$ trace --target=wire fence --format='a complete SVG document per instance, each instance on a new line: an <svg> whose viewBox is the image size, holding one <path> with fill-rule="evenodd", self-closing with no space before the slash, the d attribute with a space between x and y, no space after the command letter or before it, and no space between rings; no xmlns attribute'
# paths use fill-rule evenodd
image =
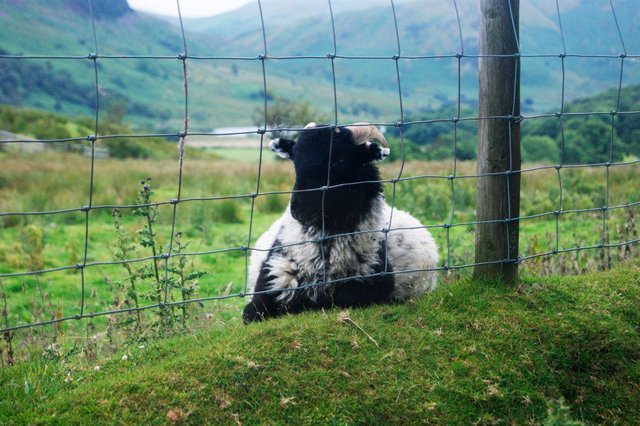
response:
<svg viewBox="0 0 640 426"><path fill-rule="evenodd" d="M70 315L56 315L49 319L28 321L19 315L5 314L0 333L68 321L172 307L208 301L244 297L252 295L248 282L249 258L260 229L256 226L258 199L293 194L290 190L264 190L262 182L264 162L263 151L269 137L270 81L269 63L310 60L329 65L333 106L330 126L348 125L339 108L340 80L339 65L351 61L376 64L382 61L393 66L397 85L397 121L368 120L378 126L396 130L400 143L392 148L404 152L397 174L382 180L391 208L406 208L397 202L406 185L438 181L449 187L450 202L446 223L425 223L425 228L434 233L440 243L442 260L437 269L444 274L489 263L510 263L519 264L566 254L595 250L608 264L609 250L634 246L640 241L636 231L611 236L611 215L616 213L636 210L640 204L640 198L622 199L611 192L613 179L619 179L617 172L621 170L637 177L640 160L631 157L616 161L616 136L622 117L639 116L640 110L623 110L620 100L625 88L625 69L640 60L640 53L627 50L627 42L620 28L620 20L634 18L617 16L614 0L608 1L606 12L598 11L614 22L618 43L606 52L584 53L571 51L566 47L562 8L557 0L553 5L560 38L558 45L547 46L547 52L528 52L518 39L517 22L512 22L518 50L506 55L488 55L469 51L459 1L451 0L450 8L457 24L454 30L459 40L459 49L446 54L407 55L403 53L403 44L396 2L390 0L387 6L395 34L395 51L389 54L360 56L344 54L341 50L338 24L332 0L327 0L325 9L317 12L330 16L332 50L323 55L272 55L264 9L270 2L257 0L255 7L259 10L262 50L257 56L198 56L189 53L189 36L180 13L180 0L176 0L181 34L181 50L170 56L144 55L102 55L92 0L87 0L93 39L90 53L84 56L0 55L0 61L63 61L71 63L92 63L93 133L83 138L65 138L41 140L21 138L0 140L0 147L35 144L53 145L71 142L87 145L88 188L85 205L39 211L0 211L0 219L12 217L29 218L70 214L82 214L84 227L80 261L49 268L1 270L0 280L42 278L61 272L76 271L78 278L77 311ZM101 64L124 59L178 62L182 70L183 126L172 133L101 134ZM178 145L176 194L160 201L131 204L95 204L97 142L110 139L141 139L162 136ZM560 71L560 104L557 112L524 114L519 113L519 99L512 98L510 114L488 116L465 115L463 97L464 71L470 62L498 56L516 63L525 71L528 61L546 60ZM200 61L214 62L247 61L259 65L262 77L261 124L255 131L203 132L190 130L190 96L199 89L192 81L190 71ZM525 126L546 120L559 127L561 157L553 164L525 166L511 163L506 169L496 172L473 172L459 162L460 126L469 123L505 122L511 125ZM183 196L186 149L189 138L200 136L210 138L254 133L259 139L260 156L255 165L256 178L249 193L192 197ZM170 231L165 249L151 256L92 261L89 251L93 225L97 219L91 212L138 209L142 208L166 208L170 213ZM488 220L459 220L459 201L468 195L461 188L471 182L497 177L508 182L512 176L518 175L526 187L528 177L538 174L550 177L542 190L555 192L555 201L540 211L510 211L507 216ZM248 227L243 244L188 252L176 249L181 208L192 203L217 203L228 200L250 200ZM140 305L97 310L88 307L89 282L88 271L110 266L145 264L155 263L163 287L161 296ZM223 255L229 253L239 254L245 260L241 291L175 301L171 296L170 276L175 259ZM457 93L448 95L456 99L454 117L407 116L406 99L408 90L403 79L403 64L449 61L457 71ZM547 224L547 247L521 250L524 254L513 255L508 249L506 258L484 261L457 255L460 235L488 223L496 223L503 227L506 235L511 224ZM607 60L617 64L616 98L611 109L568 112L565 108L569 95L566 87L575 76L566 71L571 60ZM410 174L405 171L406 132L413 128L437 125L448 124L453 135L451 149L451 170L441 174ZM584 163L570 163L564 159L568 148L566 122L575 117L585 118L607 117L610 125L605 159ZM589 171L602 177L594 191L602 191L588 207L566 205L575 181L572 172L579 170ZM598 216L598 226L590 231L598 236L595 241L583 245L574 235L564 235L567 223L580 221ZM21 297L18 291L5 293L5 312L13 297ZM296 126L279 129L293 132L303 130ZM508 2L511 9L519 7L517 0ZM523 242L529 245L537 236Z"/></svg>

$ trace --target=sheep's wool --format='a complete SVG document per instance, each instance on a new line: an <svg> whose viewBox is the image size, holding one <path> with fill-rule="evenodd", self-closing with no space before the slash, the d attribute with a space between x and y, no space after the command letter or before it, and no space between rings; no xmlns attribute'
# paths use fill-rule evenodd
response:
<svg viewBox="0 0 640 426"><path fill-rule="evenodd" d="M436 284L437 249L432 237L419 221L403 211L390 208L381 194L374 202L370 214L366 216L351 234L324 236L321 229L305 227L292 217L289 206L285 212L257 242L252 252L250 270L250 284L253 292L261 269L265 266L270 270L272 278L268 285L269 289L292 290L305 285L305 294L313 301L321 294L329 294L334 290L332 285L322 283L352 277L367 276L374 273L372 266L386 259L378 259L386 246L387 270L393 271L395 284L392 296L396 301L404 301L434 288ZM278 301L288 304L295 296L294 291L284 291L277 296Z"/></svg>

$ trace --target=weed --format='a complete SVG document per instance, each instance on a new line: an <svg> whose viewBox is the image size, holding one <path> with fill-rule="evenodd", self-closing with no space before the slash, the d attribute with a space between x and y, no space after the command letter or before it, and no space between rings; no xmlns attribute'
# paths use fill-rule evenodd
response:
<svg viewBox="0 0 640 426"><path fill-rule="evenodd" d="M132 240L122 226L121 221L121 214L119 209L114 209L112 213L113 219L113 224L116 234L116 240L113 246L114 256L115 260L121 261L123 267L126 271L127 275L124 279L128 287L125 291L125 297L122 301L116 296L116 309L120 309L123 305L134 308L135 316L135 321L134 332L136 335L140 333L142 325L142 314L140 310L140 306L136 281L138 276L130 264L127 260L134 251L135 247Z"/></svg>
<svg viewBox="0 0 640 426"><path fill-rule="evenodd" d="M182 243L182 233L178 232L174 237L170 251L174 254L173 261L169 266L167 279L170 288L179 291L180 301L179 307L181 312L179 319L184 332L188 330L188 320L192 318L191 309L194 305L186 302L197 297L198 283L198 279L206 274L204 271L199 271L193 270L193 264L189 265L187 256L183 254L189 243Z"/></svg>
<svg viewBox="0 0 640 426"><path fill-rule="evenodd" d="M545 426L580 426L585 424L572 418L570 408L565 403L564 399L550 401L548 404L547 416L541 424Z"/></svg>
<svg viewBox="0 0 640 426"><path fill-rule="evenodd" d="M161 249L154 228L160 212L152 200L151 177L141 181L142 188L139 192L132 214L143 219L143 227L137 231L137 247L135 240L127 231L122 223L122 216L119 209L112 209L113 225L116 235L112 248L115 260L119 261L127 274L121 279L113 282L115 310L127 310L131 315L112 318L111 324L122 331L128 340L135 341L145 338L147 331L163 334L172 331L178 323L183 331L187 331L194 307L189 301L197 296L198 279L206 273L194 269L193 262L189 262L185 251L190 242L184 242L182 232L177 232L171 240L166 256L158 254ZM157 306L158 321L153 321L149 324L143 324L142 300L154 301ZM151 250L151 265L133 266L130 260L137 250L138 246L143 250ZM163 272L160 267L160 257L166 258ZM140 289L150 287L151 291L146 293ZM116 336L110 335L110 339L114 340Z"/></svg>
<svg viewBox="0 0 640 426"><path fill-rule="evenodd" d="M613 240L621 242L618 248L611 248L605 247L598 251L578 249L553 255L548 254L534 257L550 249L549 243L555 241L556 234L548 231L543 234L534 234L526 242L523 254L527 256L535 256L523 262L524 270L527 274L537 276L545 276L557 274L562 275L577 275L598 270L602 271L611 269L613 265L637 257L638 251L638 239L637 220L632 207L623 208L624 216L612 220L614 229L605 236L604 244L608 244ZM586 230L581 229L581 224L576 224L571 239L577 248L592 245L587 238L593 239L593 235L588 235L584 232L593 233L591 226L595 224L601 225L601 219L595 216L591 218L590 225Z"/></svg>
<svg viewBox="0 0 640 426"><path fill-rule="evenodd" d="M215 202L214 207L213 214L210 220L217 222L228 223L242 223L243 221L240 214L240 210L238 206L238 202L234 200L222 200Z"/></svg>
<svg viewBox="0 0 640 426"><path fill-rule="evenodd" d="M29 271L33 272L43 270L45 265L43 255L43 233L41 228L36 225L29 225L23 230L22 243L22 252L24 256L26 265Z"/></svg>
<svg viewBox="0 0 640 426"><path fill-rule="evenodd" d="M5 331L2 336L2 338L5 343L5 348L0 349L0 362L4 368L5 361L9 365L13 365L15 361L14 360L14 356L12 344L12 335L11 331ZM4 323L5 329L9 327L8 317L7 304L6 292L2 281L0 279L0 296L2 300L2 308L1 315Z"/></svg>
<svg viewBox="0 0 640 426"><path fill-rule="evenodd" d="M155 299L158 304L162 304L163 287L160 280L158 261L158 257L156 241L156 235L153 229L158 213L158 206L150 204L153 193L150 186L151 177L140 182L143 187L134 203L138 206L133 210L133 214L144 218L145 222L142 229L137 232L140 238L139 244L143 247L150 249L152 256L152 275L148 274L143 275L142 278L154 277L155 281Z"/></svg>

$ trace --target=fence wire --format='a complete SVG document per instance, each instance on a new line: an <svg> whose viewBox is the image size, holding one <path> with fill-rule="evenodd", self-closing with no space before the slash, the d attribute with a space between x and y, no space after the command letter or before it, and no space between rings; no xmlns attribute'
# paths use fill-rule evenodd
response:
<svg viewBox="0 0 640 426"><path fill-rule="evenodd" d="M560 35L560 49L552 45L546 53L523 53L518 39L518 51L500 57L516 60L544 58L558 62L561 70L560 108L556 113L518 114L514 97L511 114L502 116L462 116L464 62L492 56L468 53L458 1L452 0L450 5L456 21L455 32L459 40L458 49L447 54L404 55L396 3L389 0L389 17L394 27L396 51L390 55L348 55L341 52L333 0L327 0L326 9L318 12L330 15L332 50L325 55L270 55L267 29L269 25L262 10L267 0L256 1L260 17L262 52L256 56L205 56L189 54L189 38L180 9L180 0L176 0L181 38L181 51L172 56L152 55L101 55L92 0L87 0L93 41L92 52L82 56L59 56L2 54L0 61L41 61L90 62L92 66L94 109L94 132L83 138L66 138L39 140L19 137L0 140L0 146L40 143L53 145L71 142L86 144L89 148L86 205L42 211L0 211L0 217L23 217L52 216L76 213L83 215L84 231L82 255L78 263L35 270L0 271L0 279L40 277L63 271L79 271L78 311L75 315L59 316L43 321L3 324L0 333L74 320L248 296L252 295L248 281L250 252L261 249L252 246L256 236L257 198L292 194L293 191L263 191L263 152L270 130L268 121L270 77L267 64L272 62L312 60L330 65L333 109L331 127L350 124L341 117L338 98L340 77L336 64L350 61L387 62L393 65L397 82L397 108L399 120L390 122L369 120L372 124L398 130L400 145L392 148L402 150L402 160L397 174L383 181L392 212L403 205L395 205L403 183L418 181L441 181L449 188L452 199L446 223L425 223L424 229L441 233L441 261L437 268L442 274L483 264L454 256L455 231L472 229L484 223L502 223L506 232L512 222L522 223L551 219L554 225L551 248L496 262L522 262L588 250L599 250L606 255L608 250L638 244L637 234L622 241L610 241L610 213L638 207L640 200L613 201L610 192L612 170L640 165L637 158L615 161L615 133L621 116L640 115L640 111L621 111L620 99L623 92L625 66L631 61L640 61L640 54L628 53L613 0L609 1L609 14L615 22L619 46L611 46L617 53L608 52L589 54L567 51L560 2L555 1L556 17ZM101 64L120 59L140 59L180 63L182 70L184 113L183 126L174 133L100 134L99 120L104 107L100 101ZM101 140L146 138L161 137L175 141L178 147L177 172L177 191L173 198L142 204L94 204L97 142ZM259 64L262 77L262 124L255 131L193 132L189 129L190 93L199 88L190 81L190 67L201 61L245 61ZM559 163L521 168L513 164L506 170L496 173L465 173L459 169L460 124L490 120L506 121L522 125L541 120L555 120L559 125L562 144ZM260 156L256 166L257 177L252 192L225 196L183 197L183 182L187 140L194 136L214 137L254 134L260 138ZM554 184L558 193L558 204L549 210L525 215L510 212L508 217L487 221L457 221L460 185L465 181L503 175L508 185L510 175L519 174L522 178L546 170L554 175ZM104 261L90 261L89 250L93 212L102 210L148 208L166 206L171 210L169 242L166 251L145 257ZM182 205L198 202L210 203L250 199L249 224L244 245L179 252L174 251L174 238L179 225L178 214ZM164 289L161 299L140 306L89 311L86 299L88 280L86 271L107 266L144 264L154 261L162 265ZM244 258L243 290L236 293L195 298L185 301L171 300L169 284L170 260L180 257L193 258L239 252ZM457 90L454 117L407 118L404 97L408 86L403 82L402 63L428 63L441 60L452 61L457 69ZM566 70L567 61L580 58L619 61L616 105L612 111L571 112L565 110L567 94L565 86L570 78ZM406 146L405 131L415 126L427 126L439 123L450 124L453 133L451 173L410 175L405 172ZM608 160L582 164L565 162L565 124L568 119L578 117L589 118L599 116L610 117ZM578 169L604 172L604 203L588 208L566 208L567 189L566 172ZM580 221L581 215L600 215L598 243L581 245L562 233L562 221ZM362 277L348 277L300 286L295 292L308 287L385 274L410 273L415 271L385 271ZM293 132L304 130L296 126L278 129ZM366 231L391 233L399 228ZM514 31L517 25L512 19Z"/></svg>

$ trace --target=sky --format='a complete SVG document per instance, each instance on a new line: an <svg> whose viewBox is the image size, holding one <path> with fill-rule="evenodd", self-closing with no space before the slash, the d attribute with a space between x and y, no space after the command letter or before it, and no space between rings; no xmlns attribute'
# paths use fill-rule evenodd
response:
<svg viewBox="0 0 640 426"><path fill-rule="evenodd" d="M236 9L255 0L180 0L180 9L183 17L203 17L210 16ZM178 16L177 5L176 0L128 0L130 7L139 11L153 13L170 16Z"/></svg>

